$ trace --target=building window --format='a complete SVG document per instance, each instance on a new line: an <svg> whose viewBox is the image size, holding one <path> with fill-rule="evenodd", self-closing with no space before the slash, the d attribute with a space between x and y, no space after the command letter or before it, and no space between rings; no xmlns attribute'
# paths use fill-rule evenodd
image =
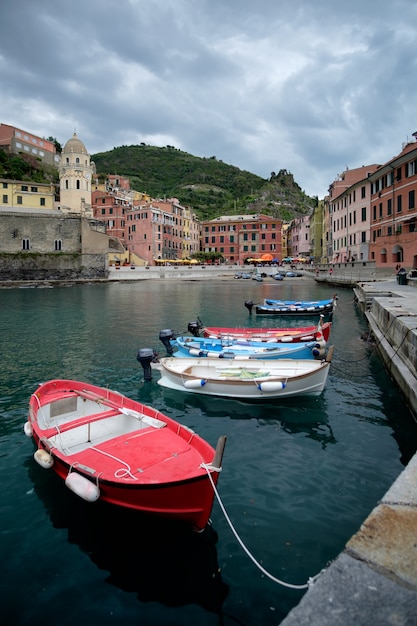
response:
<svg viewBox="0 0 417 626"><path fill-rule="evenodd" d="M41 197L40 200L40 206L45 206L46 204L45 198L43 197Z"/></svg>
<svg viewBox="0 0 417 626"><path fill-rule="evenodd" d="M3 202L4 204L8 203L8 196L9 195L5 194L3 196Z"/></svg>
<svg viewBox="0 0 417 626"><path fill-rule="evenodd" d="M388 199L387 204L387 214L388 216L392 215L392 199Z"/></svg>
<svg viewBox="0 0 417 626"><path fill-rule="evenodd" d="M62 240L58 239L54 241L54 247L55 251L61 251L62 249Z"/></svg>
<svg viewBox="0 0 417 626"><path fill-rule="evenodd" d="M18 195L20 196L17 196L17 204L21 204L19 205L23 204L23 200L22 196Z"/></svg>
<svg viewBox="0 0 417 626"><path fill-rule="evenodd" d="M366 231L362 231L361 234L361 241L362 243L366 243Z"/></svg>
<svg viewBox="0 0 417 626"><path fill-rule="evenodd" d="M30 240L25 238L25 239L22 240L22 250L29 250L30 248Z"/></svg>
<svg viewBox="0 0 417 626"><path fill-rule="evenodd" d="M28 190L28 186L26 185L22 185L21 187L21 191L23 192L27 192Z"/></svg>
<svg viewBox="0 0 417 626"><path fill-rule="evenodd" d="M409 205L408 208L410 209L414 209L415 207L415 192L416 191L412 190L410 191L409 192L409 202L408 200Z"/></svg>
<svg viewBox="0 0 417 626"><path fill-rule="evenodd" d="M361 197L362 199L366 197L366 188L367 187L363 186L361 188Z"/></svg>
<svg viewBox="0 0 417 626"><path fill-rule="evenodd" d="M80 188L80 180L77 180L76 183L76 189L79 190Z"/></svg>
<svg viewBox="0 0 417 626"><path fill-rule="evenodd" d="M3 182L2 185L3 189L7 189L8 188L8 184L7 182Z"/></svg>
<svg viewBox="0 0 417 626"><path fill-rule="evenodd" d="M413 176L416 172L415 165L415 161L413 161L406 164L406 176L409 177Z"/></svg>
<svg viewBox="0 0 417 626"><path fill-rule="evenodd" d="M398 196L397 197L397 213L401 213L402 211L402 196L400 195Z"/></svg>

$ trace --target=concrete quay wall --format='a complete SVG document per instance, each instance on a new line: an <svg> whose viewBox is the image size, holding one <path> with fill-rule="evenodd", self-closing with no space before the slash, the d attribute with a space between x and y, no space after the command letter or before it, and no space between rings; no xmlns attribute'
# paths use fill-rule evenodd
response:
<svg viewBox="0 0 417 626"><path fill-rule="evenodd" d="M417 421L417 292L413 285L400 286L393 281L384 281L380 283L370 285L366 283L358 284L354 290L358 303L367 319L371 332L375 339L377 349L387 370L402 392L406 403Z"/></svg>
<svg viewBox="0 0 417 626"><path fill-rule="evenodd" d="M135 267L127 266L112 266L109 268L108 281L166 280L203 280L224 277L232 277L238 272L243 271L243 268L239 266L223 265L189 265L187 266L133 266Z"/></svg>
<svg viewBox="0 0 417 626"><path fill-rule="evenodd" d="M281 623L282 626L368 626L372 624L380 626L417 626L417 454L416 454L355 534L347 543L343 552L311 584L300 602ZM417 290L410 285L398 285L394 279L380 282L358 283L354 290L357 301L367 320L379 353L387 369L401 390L413 415L417 420Z"/></svg>

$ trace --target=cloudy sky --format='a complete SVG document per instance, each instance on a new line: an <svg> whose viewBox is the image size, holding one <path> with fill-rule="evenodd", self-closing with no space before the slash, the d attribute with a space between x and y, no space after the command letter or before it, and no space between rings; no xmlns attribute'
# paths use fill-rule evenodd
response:
<svg viewBox="0 0 417 626"><path fill-rule="evenodd" d="M308 195L325 196L330 183L345 169L373 163L383 163L401 151L401 146L417 129L417 3L410 0L234 0L0 0L0 122L14 125L43 137L54 136L63 144L76 132L91 154L124 145L144 143L157 146L170 145L200 157L214 157L265 178L286 168Z"/></svg>

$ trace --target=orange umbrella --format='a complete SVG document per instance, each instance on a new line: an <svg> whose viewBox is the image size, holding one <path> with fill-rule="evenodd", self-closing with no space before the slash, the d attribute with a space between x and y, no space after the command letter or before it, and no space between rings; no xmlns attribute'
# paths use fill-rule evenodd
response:
<svg viewBox="0 0 417 626"><path fill-rule="evenodd" d="M262 260L267 261L272 261L273 258L271 254L263 254L261 258Z"/></svg>

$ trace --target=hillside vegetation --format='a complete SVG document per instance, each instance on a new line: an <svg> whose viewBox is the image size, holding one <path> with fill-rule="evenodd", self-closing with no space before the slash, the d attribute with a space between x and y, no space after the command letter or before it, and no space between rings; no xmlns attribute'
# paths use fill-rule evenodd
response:
<svg viewBox="0 0 417 626"><path fill-rule="evenodd" d="M307 213L317 204L317 198L308 197L294 180L293 175L285 170L280 170L276 175L273 171L268 180L223 162L215 157L205 158L197 157L169 146L160 148L142 144L135 146L121 146L110 151L92 155L99 178L103 180L110 174L128 177L132 188L140 192L145 192L154 198L177 198L181 204L191 207L201 220L211 219L223 215L262 213L287 221ZM0 148L0 178L12 180L31 181L40 183L59 182L57 168L47 166L38 159L28 155L10 155Z"/></svg>
<svg viewBox="0 0 417 626"><path fill-rule="evenodd" d="M28 155L21 155L9 154L4 149L0 149L0 178L11 180L24 181L42 183L59 183L59 177L58 171L55 167L44 164L39 158Z"/></svg>
<svg viewBox="0 0 417 626"><path fill-rule="evenodd" d="M309 198L294 180L292 174L282 169L277 175L272 171L271 178L267 180L249 172L224 163L215 157L205 158L196 157L170 146L160 148L143 144L117 147L110 151L91 155L101 179L110 174L128 177L132 188L138 191L145 192L155 198L177 198L184 206L190 206L201 220L227 215L250 213L262 213L286 220L305 214L317 204L317 198Z"/></svg>

